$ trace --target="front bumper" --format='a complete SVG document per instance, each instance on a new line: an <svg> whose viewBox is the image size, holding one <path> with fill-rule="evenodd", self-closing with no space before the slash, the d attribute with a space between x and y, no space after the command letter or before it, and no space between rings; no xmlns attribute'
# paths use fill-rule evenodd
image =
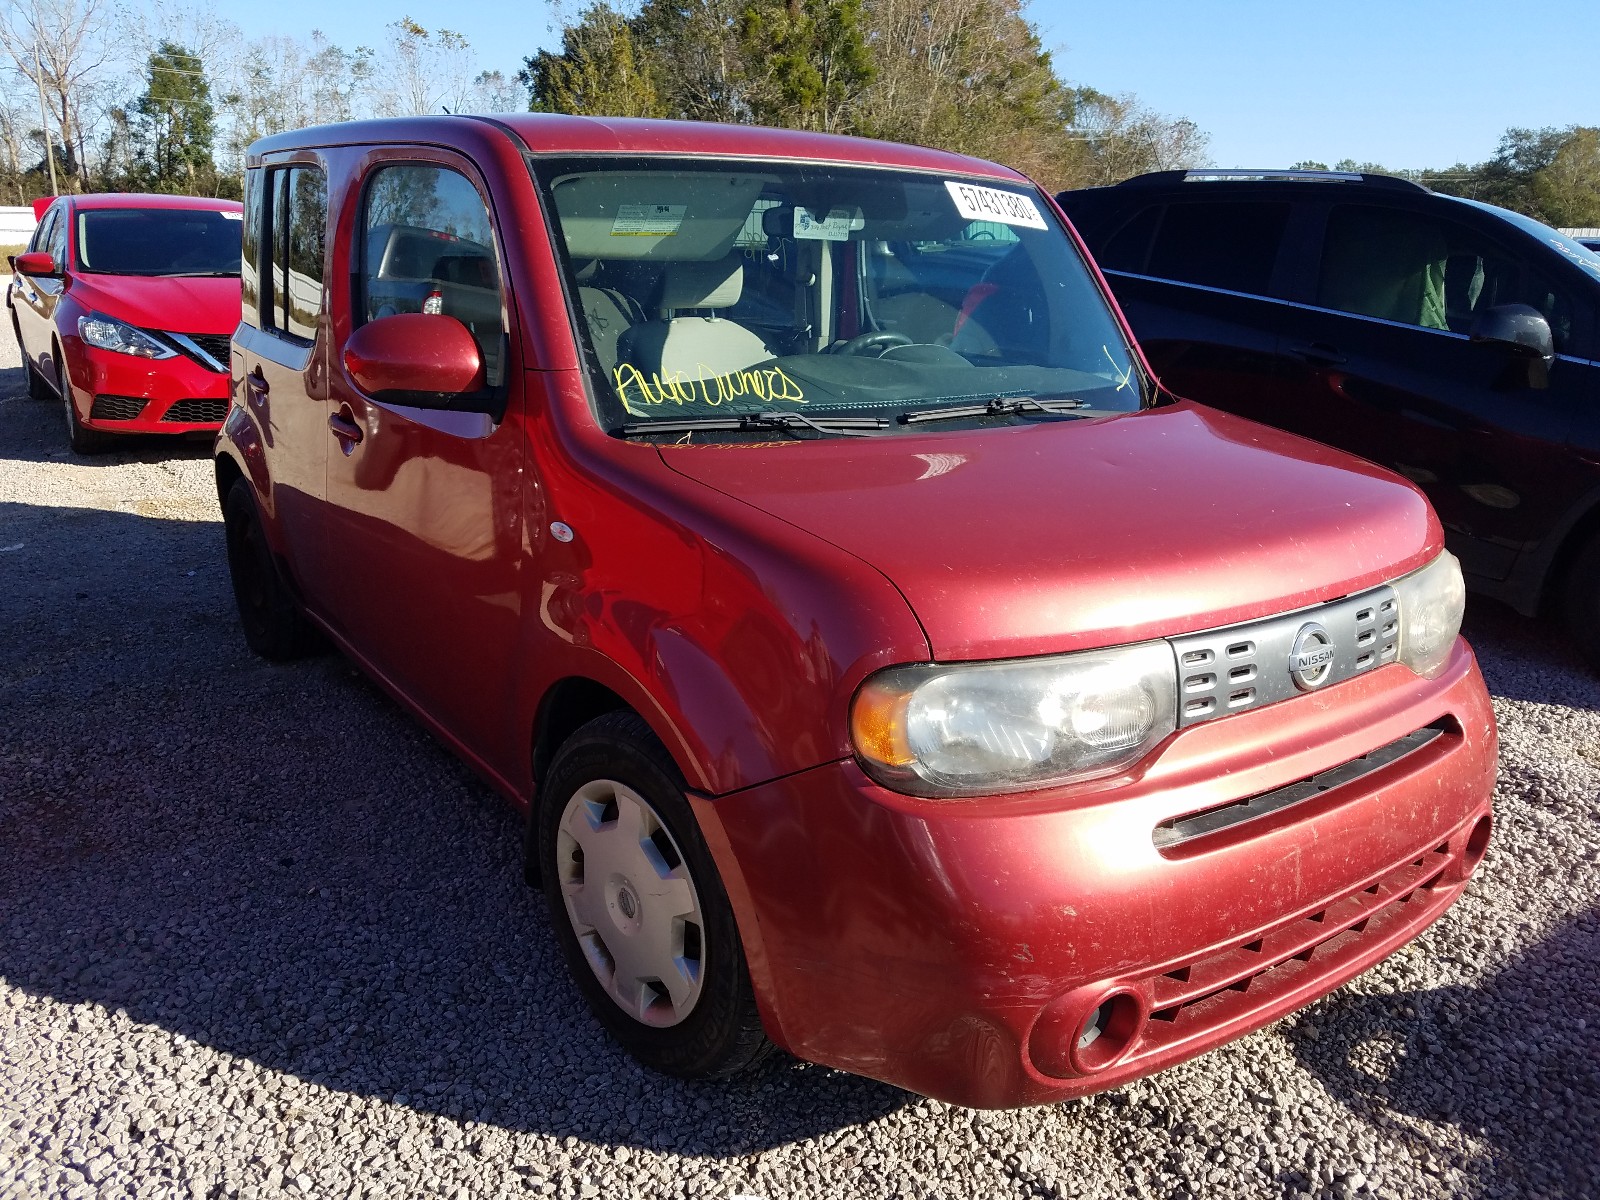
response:
<svg viewBox="0 0 1600 1200"><path fill-rule="evenodd" d="M110 433L145 434L215 433L227 412L229 393L229 374L210 371L183 355L156 361L99 349L74 337L63 339L63 351L74 404L80 423L89 428Z"/></svg>
<svg viewBox="0 0 1600 1200"><path fill-rule="evenodd" d="M960 802L920 800L879 789L851 762L834 763L717 800L692 798L734 905L768 1033L796 1055L956 1103L984 1108L1046 1103L1107 1088L1171 1065L1268 1023L1337 987L1417 934L1459 896L1487 843L1497 744L1492 712L1477 664L1463 641L1443 675L1429 682L1394 664L1312 695L1182 730L1134 777L1030 795ZM1295 804L1158 849L1156 829L1189 814L1214 810L1316 777L1332 781ZM1326 774L1431 726L1442 734L1345 782ZM1078 1045L1091 1019L1100 1036Z"/></svg>

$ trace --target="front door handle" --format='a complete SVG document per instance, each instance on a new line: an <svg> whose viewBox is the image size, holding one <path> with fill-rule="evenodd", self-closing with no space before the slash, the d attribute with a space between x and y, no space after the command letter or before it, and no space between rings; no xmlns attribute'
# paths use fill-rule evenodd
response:
<svg viewBox="0 0 1600 1200"><path fill-rule="evenodd" d="M270 387L258 363L249 373L244 380L247 398L258 406L263 405L270 390Z"/></svg>
<svg viewBox="0 0 1600 1200"><path fill-rule="evenodd" d="M1292 346L1288 349L1290 354L1313 366L1323 367L1345 364L1346 356L1336 348L1324 343L1312 343L1314 344Z"/></svg>
<svg viewBox="0 0 1600 1200"><path fill-rule="evenodd" d="M360 443L364 436L362 429L345 411L332 413L328 420L328 426L340 443L341 448L347 456L353 451L355 445Z"/></svg>

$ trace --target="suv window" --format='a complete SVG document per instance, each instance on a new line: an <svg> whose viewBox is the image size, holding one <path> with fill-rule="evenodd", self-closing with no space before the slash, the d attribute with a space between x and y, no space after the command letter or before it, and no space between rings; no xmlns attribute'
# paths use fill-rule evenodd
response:
<svg viewBox="0 0 1600 1200"><path fill-rule="evenodd" d="M499 383L504 322L499 270L491 218L477 187L458 171L430 164L411 163L378 168L367 184L364 206L355 318L361 322L401 313L447 314L461 321L477 341L491 387Z"/></svg>
<svg viewBox="0 0 1600 1200"><path fill-rule="evenodd" d="M1151 249L1147 273L1158 277L1244 293L1266 295L1290 213L1289 203L1254 202L1246 203L1185 203L1168 205Z"/></svg>
<svg viewBox="0 0 1600 1200"><path fill-rule="evenodd" d="M1159 224L1163 209L1158 205L1145 208L1128 221L1109 238L1095 256L1102 269L1135 273L1146 273L1148 253L1153 236Z"/></svg>
<svg viewBox="0 0 1600 1200"><path fill-rule="evenodd" d="M1557 351L1564 350L1575 329L1575 302L1565 292L1532 272L1524 273L1522 263L1466 226L1416 213L1363 205L1343 205L1332 209L1325 238L1317 292L1318 304L1344 312L1465 334L1469 331L1474 318L1488 308L1509 303L1530 303L1549 319Z"/></svg>
<svg viewBox="0 0 1600 1200"><path fill-rule="evenodd" d="M271 202L266 276L272 287L264 315L266 326L298 341L314 340L323 302L324 280L324 250L327 215L327 186L320 168L298 165L271 171L267 186Z"/></svg>

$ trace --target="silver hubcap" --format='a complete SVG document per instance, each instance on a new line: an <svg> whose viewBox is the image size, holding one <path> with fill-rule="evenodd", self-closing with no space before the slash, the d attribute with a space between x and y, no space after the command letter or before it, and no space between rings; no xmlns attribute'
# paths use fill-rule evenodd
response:
<svg viewBox="0 0 1600 1200"><path fill-rule="evenodd" d="M650 1026L668 1027L686 1020L698 999L702 988L705 942L699 898L679 848L648 803L632 790L613 780L596 780L585 785L568 801L557 831L556 859L566 911L589 965L614 1002L633 1019Z"/></svg>

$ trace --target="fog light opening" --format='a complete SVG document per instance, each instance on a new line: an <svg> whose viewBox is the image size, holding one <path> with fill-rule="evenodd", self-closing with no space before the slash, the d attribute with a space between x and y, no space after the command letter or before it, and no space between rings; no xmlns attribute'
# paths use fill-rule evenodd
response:
<svg viewBox="0 0 1600 1200"><path fill-rule="evenodd" d="M1482 860L1489 844L1492 828L1492 818L1486 815L1479 818L1468 837L1463 853L1463 875L1470 874Z"/></svg>
<svg viewBox="0 0 1600 1200"><path fill-rule="evenodd" d="M1139 997L1131 992L1118 992L1107 996L1091 1010L1079 1025L1070 1051L1073 1067L1086 1074L1104 1070L1122 1061L1137 1043L1148 1016Z"/></svg>

